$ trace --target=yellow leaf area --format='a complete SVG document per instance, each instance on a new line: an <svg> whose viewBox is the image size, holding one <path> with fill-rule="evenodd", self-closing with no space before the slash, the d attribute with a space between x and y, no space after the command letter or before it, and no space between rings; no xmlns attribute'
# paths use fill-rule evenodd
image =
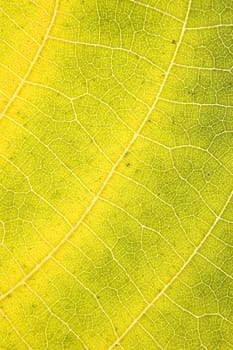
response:
<svg viewBox="0 0 233 350"><path fill-rule="evenodd" d="M233 258L233 203L232 198L233 172L233 79L232 75L233 53L233 0L32 0L12 1L0 0L0 289L0 350L112 350L165 350L233 349Z"/></svg>

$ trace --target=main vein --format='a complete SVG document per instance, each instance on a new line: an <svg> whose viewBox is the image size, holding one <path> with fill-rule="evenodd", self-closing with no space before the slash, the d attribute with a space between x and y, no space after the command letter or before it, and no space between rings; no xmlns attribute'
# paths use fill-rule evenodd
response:
<svg viewBox="0 0 233 350"><path fill-rule="evenodd" d="M108 350L112 350L129 332L140 320L143 316L155 303L160 297L164 295L166 291L174 282L181 274L191 261L196 255L199 250L210 235L214 228L217 224L221 218L223 214L231 199L233 192L231 192L231 193L227 199L221 211L217 217L207 233L198 245L193 251L192 253L179 270L170 281L170 282L166 284L162 290L156 296L143 310L133 321L127 328L123 334L110 346Z"/></svg>
<svg viewBox="0 0 233 350"><path fill-rule="evenodd" d="M20 281L8 291L1 295L0 300L2 300L10 294L16 289L21 286L31 277L50 259L78 228L82 223L90 212L104 191L118 166L135 142L140 134L145 124L158 103L161 94L163 90L169 76L177 55L179 49L183 38L190 10L191 4L191 0L190 0L187 11L185 19L180 33L180 37L174 52L170 63L155 99L148 112L142 122L125 149L118 159L112 167L110 171L99 190L94 197L89 205L83 213L79 220L57 245L50 252L39 264L34 267L29 274L28 274ZM49 33L50 29L46 32ZM52 25L50 25L51 30Z"/></svg>
<svg viewBox="0 0 233 350"><path fill-rule="evenodd" d="M41 44L36 53L27 70L25 74L16 89L14 93L6 105L2 112L0 116L0 119L4 116L15 99L18 95L26 81L38 59L39 58L48 38L52 28L55 21L56 15L57 13L59 0L56 0L52 17Z"/></svg>

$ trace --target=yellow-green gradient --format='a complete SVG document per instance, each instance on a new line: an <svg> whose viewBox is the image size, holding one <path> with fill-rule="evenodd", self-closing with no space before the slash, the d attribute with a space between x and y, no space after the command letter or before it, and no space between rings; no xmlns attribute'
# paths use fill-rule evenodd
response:
<svg viewBox="0 0 233 350"><path fill-rule="evenodd" d="M233 108L232 57L233 0L110 0L60 0L0 1L0 200L0 350L32 350L110 350L116 348L123 350L233 349L232 285L232 236L233 142L232 134Z"/></svg>

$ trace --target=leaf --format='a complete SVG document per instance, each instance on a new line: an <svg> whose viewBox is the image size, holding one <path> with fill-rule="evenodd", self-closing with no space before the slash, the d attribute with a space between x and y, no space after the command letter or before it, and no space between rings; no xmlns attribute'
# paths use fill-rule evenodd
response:
<svg viewBox="0 0 233 350"><path fill-rule="evenodd" d="M101 350L110 349L233 349L232 218L232 154L233 90L232 67L233 0L110 0L36 0L8 1L0 0L1 41L0 48L0 88L1 128L0 151L1 176L0 197L0 350L85 349Z"/></svg>

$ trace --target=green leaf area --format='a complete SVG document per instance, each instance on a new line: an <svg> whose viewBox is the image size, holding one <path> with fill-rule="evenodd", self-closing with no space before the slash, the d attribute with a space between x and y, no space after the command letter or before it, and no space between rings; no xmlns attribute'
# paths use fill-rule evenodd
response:
<svg viewBox="0 0 233 350"><path fill-rule="evenodd" d="M0 350L160 350L233 350L233 175L233 0L0 0Z"/></svg>

